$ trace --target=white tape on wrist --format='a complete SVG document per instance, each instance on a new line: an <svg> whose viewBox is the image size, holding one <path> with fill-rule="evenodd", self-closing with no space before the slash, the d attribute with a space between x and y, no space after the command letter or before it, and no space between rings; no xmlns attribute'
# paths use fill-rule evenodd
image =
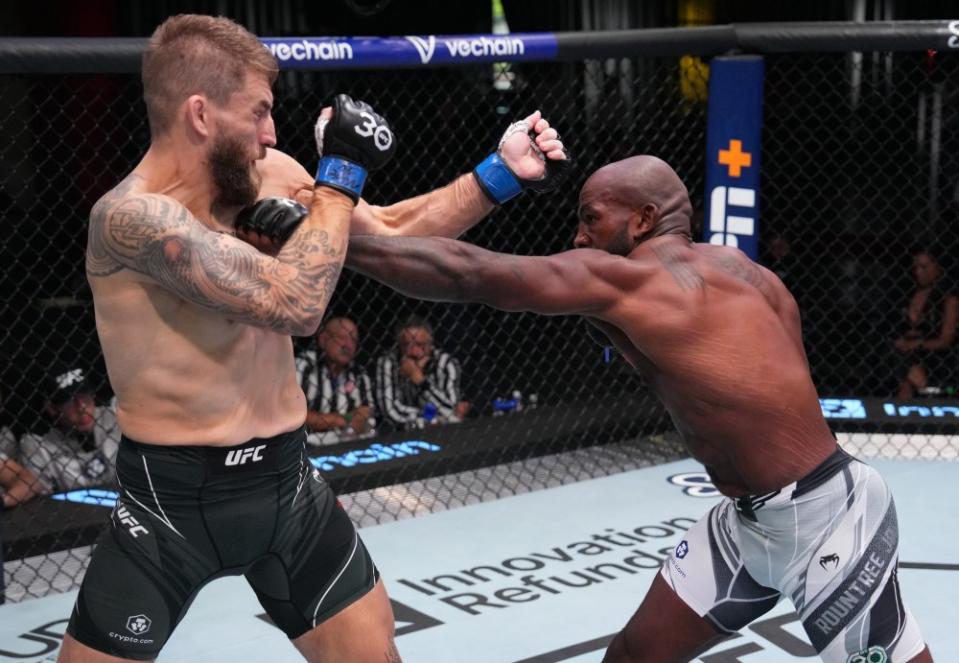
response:
<svg viewBox="0 0 959 663"><path fill-rule="evenodd" d="M330 119L322 114L318 119L315 125L314 132L318 155L321 159L323 155L323 137L327 126L329 123Z"/></svg>
<svg viewBox="0 0 959 663"><path fill-rule="evenodd" d="M509 125L501 138L498 145L498 149L501 149L504 143L513 135L517 133L521 133L528 134L530 128L528 122L524 120L520 120Z"/></svg>

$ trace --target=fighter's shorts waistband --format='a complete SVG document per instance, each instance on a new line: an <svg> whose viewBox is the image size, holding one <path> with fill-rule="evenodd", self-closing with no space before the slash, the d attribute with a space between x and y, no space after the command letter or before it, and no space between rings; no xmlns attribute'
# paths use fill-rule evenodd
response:
<svg viewBox="0 0 959 663"><path fill-rule="evenodd" d="M305 433L303 427L268 438L253 438L241 444L226 447L218 446L186 445L159 445L140 442L121 435L121 457L127 453L131 452L146 459L151 462L155 461L167 464L184 464L195 468L202 467L210 474L217 474L255 468L263 470L276 469L293 462L298 462L302 455Z"/></svg>
<svg viewBox="0 0 959 663"><path fill-rule="evenodd" d="M795 499L806 493L810 492L827 481L840 471L854 459L853 457L837 446L836 450L819 465L796 483L790 498Z"/></svg>
<svg viewBox="0 0 959 663"><path fill-rule="evenodd" d="M855 459L837 446L835 451L816 467L801 479L778 490L760 495L747 495L734 499L736 508L745 518L756 520L755 511L765 505L794 500L814 490L829 480Z"/></svg>

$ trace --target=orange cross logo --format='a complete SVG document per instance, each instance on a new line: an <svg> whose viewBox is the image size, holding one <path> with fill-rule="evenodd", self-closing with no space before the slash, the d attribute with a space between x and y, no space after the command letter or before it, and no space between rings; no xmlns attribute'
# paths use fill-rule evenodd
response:
<svg viewBox="0 0 959 663"><path fill-rule="evenodd" d="M751 153L742 151L742 144L741 140L731 139L728 150L720 150L718 160L720 164L728 166L730 177L741 177L741 168L751 166Z"/></svg>

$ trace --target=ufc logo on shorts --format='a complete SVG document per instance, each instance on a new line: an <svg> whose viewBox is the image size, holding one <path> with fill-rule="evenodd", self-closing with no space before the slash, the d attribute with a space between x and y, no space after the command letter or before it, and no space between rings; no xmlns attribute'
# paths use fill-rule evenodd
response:
<svg viewBox="0 0 959 663"><path fill-rule="evenodd" d="M265 449L266 444L255 447L238 450L233 450L228 453L225 460L225 465L230 466L245 465L248 461L257 462L263 459L261 452Z"/></svg>
<svg viewBox="0 0 959 663"><path fill-rule="evenodd" d="M365 111L360 113L360 116L365 119L364 123L353 126L356 133L364 138L373 137L373 141L378 150L385 151L389 149L393 140L392 132L387 127L378 124L372 114Z"/></svg>
<svg viewBox="0 0 959 663"><path fill-rule="evenodd" d="M124 505L117 505L116 514L121 524L127 527L129 533L133 538L137 538L141 534L149 534L149 531L143 526L132 516Z"/></svg>

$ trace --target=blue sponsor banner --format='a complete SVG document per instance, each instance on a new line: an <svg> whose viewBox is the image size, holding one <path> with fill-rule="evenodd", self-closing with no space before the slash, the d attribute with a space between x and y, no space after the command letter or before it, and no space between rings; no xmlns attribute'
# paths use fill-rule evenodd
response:
<svg viewBox="0 0 959 663"><path fill-rule="evenodd" d="M929 422L954 425L959 424L959 402L945 399L931 399L908 401L893 401L873 397L855 398L839 397L837 398L820 398L820 403L824 418L832 420L880 423L894 422L901 423L912 423Z"/></svg>
<svg viewBox="0 0 959 663"><path fill-rule="evenodd" d="M52 495L51 497L56 500L99 506L103 506L113 508L120 495L116 491L92 488L93 489L79 489Z"/></svg>
<svg viewBox="0 0 959 663"><path fill-rule="evenodd" d="M736 246L755 260L758 256L760 162L764 69L764 60L758 56L715 57L710 65L707 135L706 199L704 240L710 244Z"/></svg>
<svg viewBox="0 0 959 663"><path fill-rule="evenodd" d="M862 399L842 398L820 398L820 404L824 418L829 419L867 419L867 414L866 407Z"/></svg>
<svg viewBox="0 0 959 663"><path fill-rule="evenodd" d="M559 51L555 35L551 33L519 33L502 35L438 35L391 37L331 37L263 38L263 42L278 60L281 69L316 69L406 67L509 61L540 61L554 59Z"/></svg>
<svg viewBox="0 0 959 663"><path fill-rule="evenodd" d="M348 468L358 466L384 462L427 453L435 453L442 450L441 445L419 440L411 440L407 441L387 444L374 443L365 448L352 450L338 455L322 455L309 458L313 466L322 471L331 471L338 467Z"/></svg>

